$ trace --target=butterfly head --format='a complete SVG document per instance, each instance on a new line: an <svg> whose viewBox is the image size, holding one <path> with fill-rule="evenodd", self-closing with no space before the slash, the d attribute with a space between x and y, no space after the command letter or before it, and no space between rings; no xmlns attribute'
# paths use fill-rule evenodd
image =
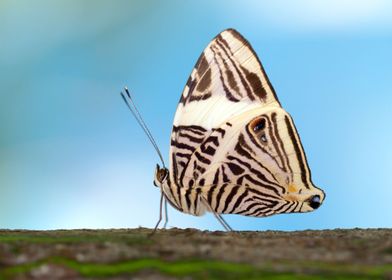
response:
<svg viewBox="0 0 392 280"><path fill-rule="evenodd" d="M268 185L275 187L277 193L282 199L277 208L284 212L307 212L312 211L320 207L325 198L325 193L313 184L311 178L311 174L301 142L291 116L283 108L276 108L259 115L251 120L247 126L247 133L249 136L249 140L247 144L251 147L261 166L257 167L264 176ZM293 207L280 207L285 203Z"/></svg>
<svg viewBox="0 0 392 280"><path fill-rule="evenodd" d="M162 185L166 180L168 178L169 172L167 168L161 168L157 163L155 171L153 184L157 187L162 187Z"/></svg>

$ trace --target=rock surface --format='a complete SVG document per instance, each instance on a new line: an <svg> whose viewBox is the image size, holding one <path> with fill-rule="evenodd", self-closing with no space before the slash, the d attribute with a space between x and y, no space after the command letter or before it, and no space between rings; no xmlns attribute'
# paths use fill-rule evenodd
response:
<svg viewBox="0 0 392 280"><path fill-rule="evenodd" d="M179 229L159 230L151 237L151 229L137 229L91 230L25 231L16 231L4 230L0 231L0 279L179 279L290 279L294 276L298 279L392 279L392 229L360 229L286 232L276 231L230 233L201 231L192 229Z"/></svg>

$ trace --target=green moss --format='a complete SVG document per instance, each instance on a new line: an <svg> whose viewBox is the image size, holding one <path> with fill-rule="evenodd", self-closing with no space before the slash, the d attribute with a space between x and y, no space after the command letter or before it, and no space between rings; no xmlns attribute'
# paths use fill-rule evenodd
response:
<svg viewBox="0 0 392 280"><path fill-rule="evenodd" d="M148 269L175 276L196 275L200 275L206 274L209 276L224 274L226 276L235 275L233 276L249 275L255 273L255 268L249 265L235 264L212 261L198 261L176 262L171 263L162 261L157 259L142 259L140 260L130 261L121 263L100 265L94 264L82 264L67 260L64 264L79 272L84 276L90 277L111 276L133 273L143 270Z"/></svg>
<svg viewBox="0 0 392 280"><path fill-rule="evenodd" d="M0 280L4 280L9 279L14 276L20 274L22 274L26 273L39 266L45 262L33 262L35 263L22 264L11 267L5 268L0 270Z"/></svg>
<svg viewBox="0 0 392 280"><path fill-rule="evenodd" d="M134 234L97 234L75 233L69 234L65 233L59 234L58 232L54 232L51 234L38 234L24 233L0 234L0 243L18 243L22 242L35 243L47 243L51 244L56 243L87 243L115 242L124 243L129 245L140 244L148 244L154 241L144 235Z"/></svg>
<svg viewBox="0 0 392 280"><path fill-rule="evenodd" d="M339 275L343 273L349 275L367 275L367 277L373 277L377 278L384 274L392 272L392 264L378 265L348 264L350 263L330 263L311 261L307 261L295 262L289 261L283 262L282 261L278 263L287 270L294 270L298 268L306 269L308 271L313 271L326 273ZM274 266L271 262L269 266Z"/></svg>
<svg viewBox="0 0 392 280"><path fill-rule="evenodd" d="M388 247L390 248L387 248L384 250L383 251L384 254L392 254L392 247Z"/></svg>
<svg viewBox="0 0 392 280"><path fill-rule="evenodd" d="M378 279L382 277L387 273L392 271L392 265L370 266L355 266L347 264L303 263L279 263L280 267L279 271L276 271L273 264L268 264L261 267L256 267L245 264L228 263L219 261L193 260L176 262L167 262L157 259L142 259L110 264L81 263L65 258L55 257L47 260L25 265L20 265L13 267L4 269L0 274L0 279L8 279L13 276L23 273L27 273L32 269L46 263L53 263L63 265L70 268L85 277L108 277L138 273L139 271L152 270L159 273L177 277L190 276L196 279L291 279L301 279L305 280L310 279ZM297 273L298 268L308 272Z"/></svg>

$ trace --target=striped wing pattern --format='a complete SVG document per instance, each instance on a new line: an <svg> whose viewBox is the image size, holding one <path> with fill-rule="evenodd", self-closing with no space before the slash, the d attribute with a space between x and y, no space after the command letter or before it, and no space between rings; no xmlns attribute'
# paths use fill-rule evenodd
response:
<svg viewBox="0 0 392 280"><path fill-rule="evenodd" d="M261 64L250 44L235 30L230 29L223 32L211 41L199 58L189 78L182 94L180 102L184 104L207 99L212 96L223 96L228 100L233 102L246 101L261 103L266 103L277 102L277 98Z"/></svg>
<svg viewBox="0 0 392 280"><path fill-rule="evenodd" d="M322 191L314 187L311 181L310 173L299 137L291 118L282 108L259 60L249 43L235 30L229 28L213 39L200 56L187 82L178 105L171 136L170 159L170 175L167 183L162 186L162 190L171 204L181 211L200 216L207 209L202 202L202 197L216 213L233 213L252 216L265 216L285 212L302 212L311 211L304 200L316 190L323 200L324 195Z"/></svg>

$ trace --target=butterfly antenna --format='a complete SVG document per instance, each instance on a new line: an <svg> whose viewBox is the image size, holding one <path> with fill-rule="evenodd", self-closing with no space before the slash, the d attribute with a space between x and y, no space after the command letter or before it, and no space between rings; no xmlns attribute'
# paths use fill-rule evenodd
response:
<svg viewBox="0 0 392 280"><path fill-rule="evenodd" d="M147 136L149 140L155 149L162 163L164 169L165 167L166 169L165 164L162 155L159 149L151 132L146 124L143 119L139 111L138 110L133 98L129 91L127 87L123 88L126 94L124 94L124 92L121 92L121 95L128 108L129 108L132 114L135 118L139 125L143 130Z"/></svg>

